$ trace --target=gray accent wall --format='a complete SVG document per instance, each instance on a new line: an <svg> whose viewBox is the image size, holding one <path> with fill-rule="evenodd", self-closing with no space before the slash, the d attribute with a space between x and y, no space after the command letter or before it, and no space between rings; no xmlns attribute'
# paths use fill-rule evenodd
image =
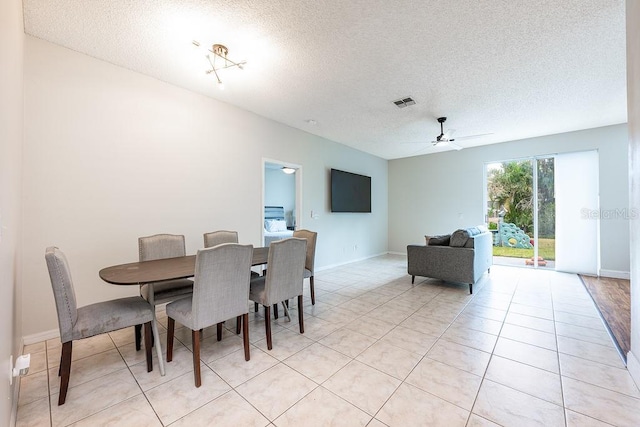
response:
<svg viewBox="0 0 640 427"><path fill-rule="evenodd" d="M440 234L449 233L457 229L484 223L483 195L484 191L484 163L558 153L591 150L598 150L600 171L600 209L610 211L628 211L629 202L628 189L628 149L627 124L617 125L473 148L389 161L389 251L406 253L406 245L413 243L423 243L425 234ZM601 219L600 233L601 239L601 270L627 276L630 269L629 254L629 220L625 218Z"/></svg>
<svg viewBox="0 0 640 427"><path fill-rule="evenodd" d="M57 328L53 297L44 260L44 248L54 244L66 253L73 276L79 305L137 293L138 289L109 285L99 280L98 271L106 266L138 260L137 237L159 233L185 234L187 252L192 254L203 245L203 233L218 229L237 230L241 243L261 246L262 218L263 159L274 159L302 166L302 210L297 216L299 227L318 231L316 267L320 269L387 252L387 161L331 141L273 121L250 112L27 35L25 42L25 74L24 211L23 269L24 336ZM329 207L329 171L332 167L372 176L374 194L372 214L331 214ZM212 80L211 92L218 90Z"/></svg>

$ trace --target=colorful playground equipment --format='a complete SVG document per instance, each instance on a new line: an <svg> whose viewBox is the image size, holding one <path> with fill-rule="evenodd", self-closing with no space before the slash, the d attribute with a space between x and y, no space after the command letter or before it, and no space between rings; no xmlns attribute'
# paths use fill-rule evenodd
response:
<svg viewBox="0 0 640 427"><path fill-rule="evenodd" d="M524 233L524 231L512 223L503 223L505 222L499 224L498 235L497 233L498 246L529 249L533 247L530 236Z"/></svg>

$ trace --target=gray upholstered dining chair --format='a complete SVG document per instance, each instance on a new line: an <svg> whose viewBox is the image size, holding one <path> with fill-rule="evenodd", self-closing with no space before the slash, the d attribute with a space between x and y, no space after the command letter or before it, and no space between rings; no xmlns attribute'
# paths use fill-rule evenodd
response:
<svg viewBox="0 0 640 427"><path fill-rule="evenodd" d="M220 230L204 234L204 247L207 248L213 247L225 243L238 243L238 233L235 231Z"/></svg>
<svg viewBox="0 0 640 427"><path fill-rule="evenodd" d="M204 240L204 244L205 248L209 248L225 243L238 243L238 235L237 231L218 230L218 231L211 232L203 234ZM222 323L217 326L218 330L218 340L220 340L222 331ZM260 276L257 272L251 271L251 278ZM236 333L239 334L240 332L240 323L237 324ZM257 302L255 311L258 311Z"/></svg>
<svg viewBox="0 0 640 427"><path fill-rule="evenodd" d="M139 261L145 261L186 256L185 243L184 235L158 234L153 236L141 237L138 240L139 252ZM140 287L140 294L145 299L153 306L163 304L184 297L188 296L192 293L193 281L189 279L179 279L149 284L142 284ZM140 350L141 334L141 325L136 325L135 332L136 350Z"/></svg>
<svg viewBox="0 0 640 427"><path fill-rule="evenodd" d="M302 301L303 297L303 279L307 240L298 238L289 238L272 242L269 248L266 276L259 277L251 279L251 285L249 299L264 306L265 316L265 330L268 350L272 349L270 306L294 297L298 296L298 313L300 333L304 333Z"/></svg>
<svg viewBox="0 0 640 427"><path fill-rule="evenodd" d="M199 388L201 384L200 361L200 330L211 325L236 317L238 324L242 323L245 360L250 360L248 318L248 305L250 274L253 246L229 243L198 251L196 257L195 273L192 297L182 299L169 303L166 307L168 319L167 350L167 363L172 361L175 320L192 330L193 361L195 386Z"/></svg>
<svg viewBox="0 0 640 427"><path fill-rule="evenodd" d="M157 340L159 338L157 326L154 320L153 308L149 303L139 296L135 297L123 298L96 303L81 307L77 307L74 287L68 263L64 253L55 247L47 247L45 256L55 300L62 346L62 351L59 372L61 377L58 404L62 406L65 402L70 378L73 341L141 324L145 324L145 343L147 366L148 371L152 371L151 336L151 328Z"/></svg>
<svg viewBox="0 0 640 427"><path fill-rule="evenodd" d="M293 236L294 237L307 239L306 259L305 262L304 278L309 278L310 284L310 293L312 305L315 305L314 273L314 269L315 253L317 237L317 232L302 229L294 231Z"/></svg>

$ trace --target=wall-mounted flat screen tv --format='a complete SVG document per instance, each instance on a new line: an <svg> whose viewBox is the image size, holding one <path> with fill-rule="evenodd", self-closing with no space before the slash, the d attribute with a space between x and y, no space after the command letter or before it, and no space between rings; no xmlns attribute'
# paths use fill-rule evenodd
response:
<svg viewBox="0 0 640 427"><path fill-rule="evenodd" d="M335 169L331 169L331 212L348 212L371 213L371 177L343 171Z"/></svg>

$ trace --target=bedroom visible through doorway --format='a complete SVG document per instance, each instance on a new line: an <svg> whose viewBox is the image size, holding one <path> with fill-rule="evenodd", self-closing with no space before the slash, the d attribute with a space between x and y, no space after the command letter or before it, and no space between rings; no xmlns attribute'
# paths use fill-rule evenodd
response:
<svg viewBox="0 0 640 427"><path fill-rule="evenodd" d="M301 167L294 164L271 160L264 160L263 166L263 200L261 217L263 242L264 246L268 246L273 241L291 237L300 219L296 213L300 211L299 194L301 174Z"/></svg>

